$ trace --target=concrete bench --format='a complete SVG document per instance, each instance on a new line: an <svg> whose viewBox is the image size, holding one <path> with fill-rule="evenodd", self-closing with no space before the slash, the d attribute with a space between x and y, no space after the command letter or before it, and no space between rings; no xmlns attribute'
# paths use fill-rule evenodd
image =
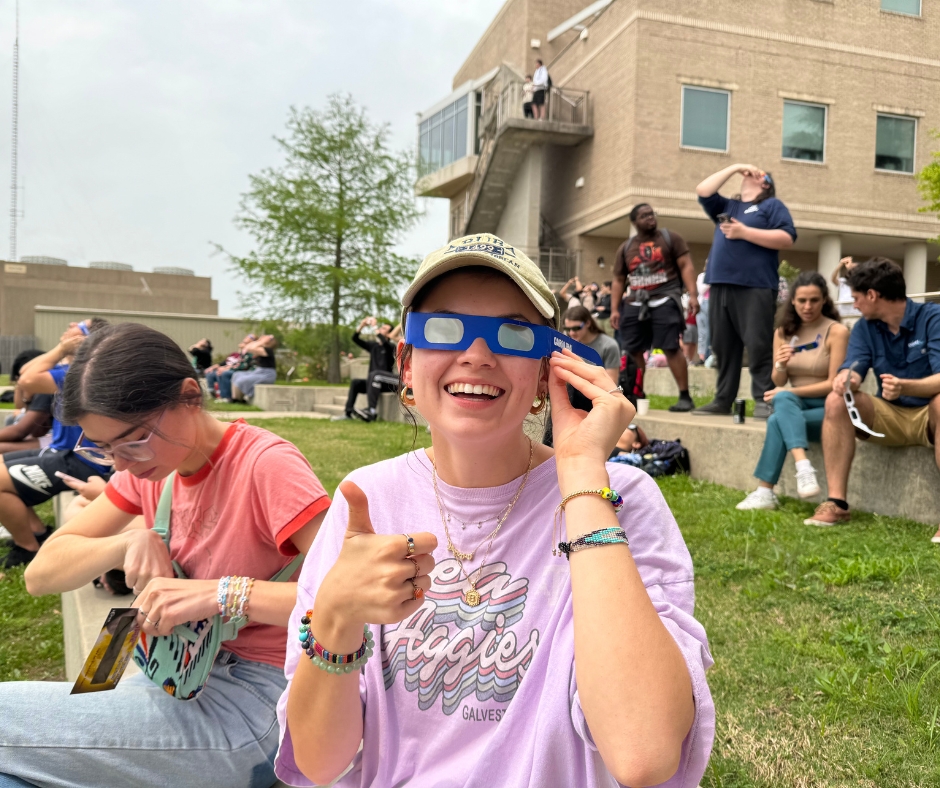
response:
<svg viewBox="0 0 940 788"><path fill-rule="evenodd" d="M678 397L678 388L670 370L666 367L647 367L644 382L644 390L649 395ZM717 369L699 366L689 368L689 390L692 396L713 398L717 379ZM752 399L750 371L746 368L742 370L737 397L745 399ZM862 386L862 390L873 395L878 388L873 374L869 373Z"/></svg>
<svg viewBox="0 0 940 788"><path fill-rule="evenodd" d="M861 510L933 524L940 522L940 474L935 463L933 450L922 447L889 448L857 441L855 458L849 480L848 495L852 506ZM647 415L635 419L650 438L669 440L680 439L690 454L692 477L743 490L752 490L757 485L753 474L763 445L766 422L749 418L744 425L734 425L730 416L698 416L651 410ZM777 490L786 496L797 497L793 458L788 455ZM825 499L826 483L822 450L820 444L810 444L808 455L817 471L822 493L818 500Z"/></svg>

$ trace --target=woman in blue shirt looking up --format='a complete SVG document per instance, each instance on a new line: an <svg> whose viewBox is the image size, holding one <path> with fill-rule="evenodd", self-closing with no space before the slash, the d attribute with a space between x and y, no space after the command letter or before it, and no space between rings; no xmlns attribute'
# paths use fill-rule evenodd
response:
<svg viewBox="0 0 940 788"><path fill-rule="evenodd" d="M774 321L778 288L778 251L792 246L797 236L789 210L775 195L775 184L770 174L750 165L736 163L710 176L695 187L700 204L716 225L705 282L711 286L709 313L712 349L718 360L718 376L714 401L692 412L699 414L729 414L739 386L743 351L747 346L756 418L767 418L773 410L764 400L764 393L774 387L771 377ZM727 199L717 192L735 174L742 174L740 195Z"/></svg>

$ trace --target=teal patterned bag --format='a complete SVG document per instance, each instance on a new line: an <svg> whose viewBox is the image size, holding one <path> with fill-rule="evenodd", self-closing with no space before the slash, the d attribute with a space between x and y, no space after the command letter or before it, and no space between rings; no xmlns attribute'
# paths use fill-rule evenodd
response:
<svg viewBox="0 0 940 788"><path fill-rule="evenodd" d="M207 680L222 643L236 638L239 631L249 621L246 616L234 617L225 622L220 614L216 614L211 618L176 626L170 635L154 636L141 633L133 655L134 662L139 666L147 677L170 695L181 700L191 700L197 697ZM166 481L157 508L153 530L160 535L169 551L173 474ZM305 557L301 554L271 578L274 583L289 580ZM173 566L177 577L185 579L186 575L175 560Z"/></svg>

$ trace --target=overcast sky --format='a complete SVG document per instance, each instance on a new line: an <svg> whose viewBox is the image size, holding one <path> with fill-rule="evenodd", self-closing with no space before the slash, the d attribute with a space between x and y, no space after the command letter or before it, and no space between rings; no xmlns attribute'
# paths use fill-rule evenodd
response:
<svg viewBox="0 0 940 788"><path fill-rule="evenodd" d="M240 282L229 273L224 258L213 254L211 241L240 254L250 249L250 238L234 228L232 220L249 174L280 161L273 135L282 133L290 105L322 107L330 92L347 92L367 108L373 120L390 123L394 147L412 148L415 136L415 115L449 93L453 76L504 0L358 0L338 2L291 0L162 0L145 3L120 0L21 0L20 19L20 201L26 215L20 220L18 254L63 257L73 266L101 260L123 261L144 272L161 265L184 266L213 279L213 295L220 301L220 315L237 315ZM0 0L0 225L0 260L8 257L10 129L14 4ZM403 252L423 255L446 240L447 201L423 200L427 216L402 244Z"/></svg>

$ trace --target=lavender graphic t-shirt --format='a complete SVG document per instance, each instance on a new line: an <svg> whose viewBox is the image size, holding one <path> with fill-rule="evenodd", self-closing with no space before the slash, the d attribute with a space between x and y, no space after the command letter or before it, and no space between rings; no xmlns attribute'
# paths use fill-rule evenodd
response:
<svg viewBox="0 0 940 788"><path fill-rule="evenodd" d="M616 786L594 744L580 705L575 674L571 585L568 562L551 554L552 513L560 500L554 457L533 469L525 490L497 536L477 586L483 603L469 608L461 596L468 583L447 551L441 518L431 484L431 465L423 450L354 471L348 477L367 494L373 526L377 534L429 531L438 537L431 588L421 609L397 625L373 628L377 649L360 676L360 693L364 709L364 743L351 771L337 783L342 786L447 788L545 786ZM694 618L693 571L690 556L674 519L654 481L642 472L625 465L609 464L610 483L626 500L618 519L629 537L631 551L655 608L684 655L691 679L696 711L678 771L666 786L696 788L705 769L713 741L715 714L704 671L712 664L705 632ZM290 681L302 652L295 636L302 614L314 604L317 588L339 555L349 513L346 501L338 491L299 579L297 604L291 616L285 672ZM483 541L519 487L522 477L502 487L477 489L453 488L439 481L440 494L451 517L449 527L456 546L467 552ZM286 713L289 685L277 706L282 740L276 761L277 777L294 786L311 786L295 765L294 752L305 744L291 739ZM608 669L630 671L612 652ZM475 571L485 552L485 544L466 568Z"/></svg>

